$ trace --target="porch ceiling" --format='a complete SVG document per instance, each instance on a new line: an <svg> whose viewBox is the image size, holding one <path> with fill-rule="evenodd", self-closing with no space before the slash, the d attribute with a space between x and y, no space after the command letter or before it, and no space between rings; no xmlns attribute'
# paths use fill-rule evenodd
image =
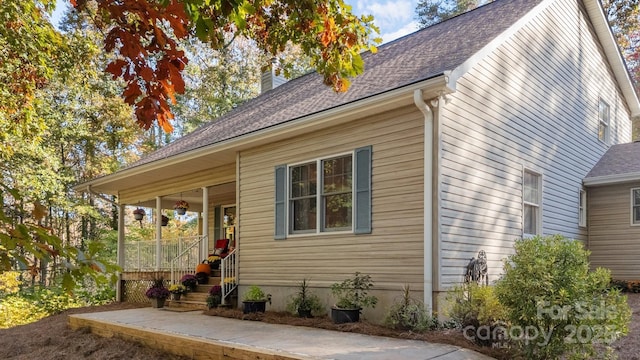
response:
<svg viewBox="0 0 640 360"><path fill-rule="evenodd" d="M104 194L116 195L120 192L130 190L156 182L161 179L168 179L173 178L180 174L184 174L195 173L231 163L235 163L236 159L236 155L235 151L220 151L220 152L204 154L203 155L180 159L169 163L164 163L160 166L145 165L96 179L86 185L90 185L92 191ZM201 191L198 198L201 203ZM82 188L81 188L78 190L86 190Z"/></svg>
<svg viewBox="0 0 640 360"><path fill-rule="evenodd" d="M173 209L175 202L182 199L188 202L190 206L189 211L199 212L203 210L202 203L202 188L192 189L192 190L175 193L168 195L162 197L162 209ZM236 186L235 182L232 182L223 184L211 186L209 188L209 197L215 200L217 198L227 198L235 196ZM155 199L148 199L150 200L140 202L135 204L126 204L129 205L134 205L144 207L155 208L156 204Z"/></svg>

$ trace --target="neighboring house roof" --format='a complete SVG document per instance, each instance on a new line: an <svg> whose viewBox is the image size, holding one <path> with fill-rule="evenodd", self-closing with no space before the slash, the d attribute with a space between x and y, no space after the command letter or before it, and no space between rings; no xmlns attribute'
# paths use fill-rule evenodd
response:
<svg viewBox="0 0 640 360"><path fill-rule="evenodd" d="M128 169L247 134L379 94L440 75L457 68L537 5L542 0L501 0L482 7L380 46L376 54L364 53L365 72L354 79L350 88L346 93L336 93L322 82L322 77L314 73L297 78L242 104L238 108L130 165Z"/></svg>
<svg viewBox="0 0 640 360"><path fill-rule="evenodd" d="M585 185L589 186L600 185L605 185L640 180L640 142L622 144L611 146L598 162L587 175L583 181Z"/></svg>

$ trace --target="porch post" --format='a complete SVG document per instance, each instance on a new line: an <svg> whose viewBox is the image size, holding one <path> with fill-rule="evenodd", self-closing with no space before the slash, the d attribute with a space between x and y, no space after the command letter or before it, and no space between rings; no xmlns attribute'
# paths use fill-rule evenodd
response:
<svg viewBox="0 0 640 360"><path fill-rule="evenodd" d="M209 198L209 194L208 187L202 187L203 198L202 199L202 233L206 239L201 245L200 254L200 259L204 259L208 254L208 245L209 241L208 234L209 236L208 227L208 220Z"/></svg>
<svg viewBox="0 0 640 360"><path fill-rule="evenodd" d="M124 244L125 240L125 223L124 219L125 213L125 205L121 204L118 204L118 229L117 252L117 265L123 270L125 270L125 248ZM116 301L121 303L122 299L122 295L121 272L117 272L117 277L118 279L116 285Z"/></svg>
<svg viewBox="0 0 640 360"><path fill-rule="evenodd" d="M162 246L161 242L162 238L162 218L161 220L162 212L162 204L161 202L162 198L158 196L156 199L156 214L155 218L156 228L156 271L160 271L161 262L162 258Z"/></svg>

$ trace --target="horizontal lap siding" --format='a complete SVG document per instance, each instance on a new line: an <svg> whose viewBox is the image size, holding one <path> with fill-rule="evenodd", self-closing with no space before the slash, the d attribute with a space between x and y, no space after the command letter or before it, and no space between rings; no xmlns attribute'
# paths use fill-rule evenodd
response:
<svg viewBox="0 0 640 360"><path fill-rule="evenodd" d="M243 285L254 284L281 286L295 285L304 277L311 278L314 285L324 287L348 277L357 271L371 275L377 289L399 290L402 283L410 283L413 290L422 290L423 277L423 118L414 106L397 110L250 150L240 153L240 280ZM274 166L282 164L291 164L339 154L372 144L373 157L372 168L372 233L364 235L335 234L289 237L284 240L274 240Z"/></svg>
<svg viewBox="0 0 640 360"><path fill-rule="evenodd" d="M582 12L573 0L564 0L552 5L459 80L456 93L451 95L452 102L444 107L442 116L441 205L441 282L446 286L462 280L465 265L482 249L488 253L490 278L496 279L502 271L502 259L512 253L513 242L522 235L522 167L543 173L543 234L560 234L586 241L586 229L578 227L578 195L582 180L608 147L597 140L598 101L600 96L611 105L611 144L630 140L630 122L616 85L612 80L600 48L594 41L594 35Z"/></svg>
<svg viewBox="0 0 640 360"><path fill-rule="evenodd" d="M589 239L588 243L591 254L590 259L592 268L603 267L611 269L613 279L640 280L640 275L640 226L631 226L631 188L640 188L640 183L591 188L588 191L588 209Z"/></svg>

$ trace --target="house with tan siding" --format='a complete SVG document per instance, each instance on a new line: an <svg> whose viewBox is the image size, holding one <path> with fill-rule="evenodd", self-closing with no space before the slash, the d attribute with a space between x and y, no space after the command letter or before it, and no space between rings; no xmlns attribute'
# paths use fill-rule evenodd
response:
<svg viewBox="0 0 640 360"><path fill-rule="evenodd" d="M640 142L616 145L610 148L584 179L584 183L587 189L586 200L588 235L587 245L591 253L591 265L610 268L613 278L623 280L638 280L640 276L640 206Z"/></svg>
<svg viewBox="0 0 640 360"><path fill-rule="evenodd" d="M76 188L98 194L116 195L120 213L119 262L125 264L124 221L127 206L147 206L159 213L184 198L200 216L202 242L196 245L201 255L211 252L214 240L231 236L233 260L222 269L232 276L240 295L251 285L258 285L273 295L273 310L282 310L296 284L306 277L328 306L333 302L329 286L358 272L372 275L380 305L363 313L371 320L381 320L387 307L399 296L402 285L409 284L415 296L437 311L439 296L452 285L462 281L467 263L482 250L486 251L490 281L496 279L516 239L536 234L559 234L589 242L597 196L589 191L589 221L582 221L585 212L583 180L611 146L631 141L631 118L640 114L640 105L598 0L500 0L380 46L377 54L365 54L365 72L354 80L349 92L338 94L322 85L322 78L314 73L281 84L188 135L113 174L80 185ZM157 221L157 241L159 245L163 228ZM158 244L158 269L161 249Z"/></svg>

